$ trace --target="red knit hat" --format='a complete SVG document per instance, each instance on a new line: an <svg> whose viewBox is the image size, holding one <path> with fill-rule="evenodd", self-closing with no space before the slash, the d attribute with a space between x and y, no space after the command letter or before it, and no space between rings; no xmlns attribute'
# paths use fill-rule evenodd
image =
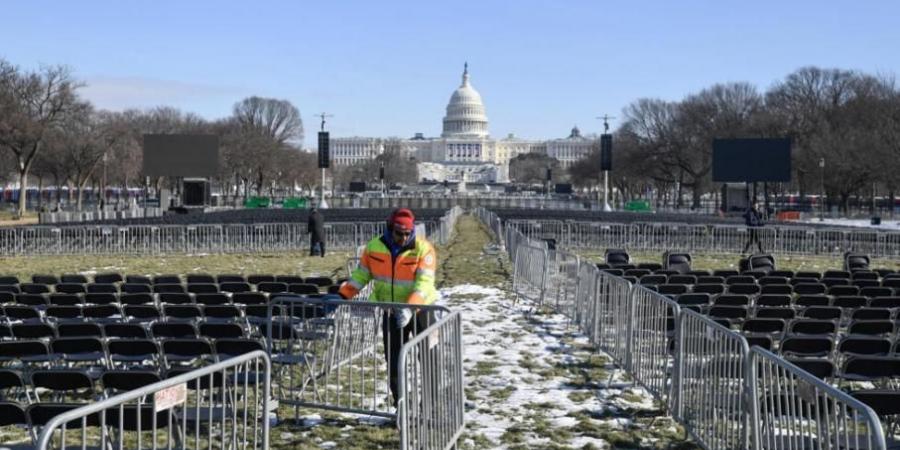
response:
<svg viewBox="0 0 900 450"><path fill-rule="evenodd" d="M391 224L396 228L407 231L412 231L414 228L414 224L415 218L411 210L405 208L401 208L394 211L391 215L388 221Z"/></svg>

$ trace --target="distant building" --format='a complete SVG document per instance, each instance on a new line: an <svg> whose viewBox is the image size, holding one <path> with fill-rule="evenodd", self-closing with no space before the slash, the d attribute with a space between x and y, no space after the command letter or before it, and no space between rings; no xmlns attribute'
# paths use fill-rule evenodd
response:
<svg viewBox="0 0 900 450"><path fill-rule="evenodd" d="M463 72L461 85L453 92L446 108L441 136L437 138L427 138L417 132L413 138L400 140L401 148L419 161L419 178L424 180L443 181L459 181L464 178L471 182L509 182L509 161L522 153L541 153L558 159L563 167L567 167L591 151L597 140L583 137L576 125L567 138L544 141L521 139L511 134L500 140L491 138L489 132L489 123L481 97L472 85L466 65ZM333 163L338 166L353 164L373 158L384 151L384 144L388 139L351 137L347 138L332 138L331 144Z"/></svg>

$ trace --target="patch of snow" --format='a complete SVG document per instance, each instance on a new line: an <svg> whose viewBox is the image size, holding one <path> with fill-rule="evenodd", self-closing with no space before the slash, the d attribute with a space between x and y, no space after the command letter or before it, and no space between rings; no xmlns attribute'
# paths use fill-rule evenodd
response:
<svg viewBox="0 0 900 450"><path fill-rule="evenodd" d="M467 433L482 436L490 440L493 448L506 448L502 437L512 429L522 430L529 445L539 445L544 437L529 429L534 420L542 420L556 428L568 430L573 436L568 445L578 449L590 444L598 448L610 448L602 439L580 435L576 427L582 419L612 429L624 429L633 423L627 418L594 419L599 415L612 411L657 410L651 397L643 390L623 382L626 377L624 372L608 363L610 358L590 352L588 338L571 326L567 317L557 314L541 315L529 314L535 306L523 300L513 305L514 295L499 288L465 284L442 289L440 293L446 305L463 313L464 368L468 402L475 407L466 410ZM588 378L583 365L587 360L598 361L602 357L608 362L601 368L606 374L602 380L591 379L588 385L579 385L581 377ZM603 388L597 386L612 380L611 386ZM640 401L625 401L624 395Z"/></svg>
<svg viewBox="0 0 900 450"><path fill-rule="evenodd" d="M313 415L308 415L300 417L300 421L304 424L302 425L309 427L318 425L324 422L323 418L317 414L311 414Z"/></svg>
<svg viewBox="0 0 900 450"><path fill-rule="evenodd" d="M811 223L820 224L865 228L870 228L886 230L900 230L900 220L882 220L881 225L872 225L870 219L831 219L827 218L821 221L816 218L813 218L804 220L800 223Z"/></svg>

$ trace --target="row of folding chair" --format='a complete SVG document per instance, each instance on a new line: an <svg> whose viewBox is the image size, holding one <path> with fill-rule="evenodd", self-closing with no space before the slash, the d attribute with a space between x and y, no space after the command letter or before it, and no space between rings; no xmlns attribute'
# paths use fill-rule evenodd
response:
<svg viewBox="0 0 900 450"><path fill-rule="evenodd" d="M808 271L795 271L777 270L768 272L756 271L740 272L736 270L728 269L710 271L706 270L693 270L683 273L672 270L658 269L654 270L619 266L613 268L598 264L599 269L618 276L631 276L639 279L645 276L661 275L670 277L676 277L677 282L688 282L694 278L696 283L703 279L717 279L723 282L732 277L747 277L759 280L766 278L780 278L788 280L797 279L813 280L830 279L860 280L865 279L872 280L894 278L900 278L900 273L889 269L879 269L868 271L856 271L852 272L839 270L828 270L824 272Z"/></svg>
<svg viewBox="0 0 900 450"><path fill-rule="evenodd" d="M887 296L869 297L858 295L851 295L833 296L822 294L792 296L788 294L767 294L756 296L744 294L737 294L729 293L715 294L699 292L693 292L670 296L675 302L684 307L694 307L702 313L705 307L714 306L774 307L795 308L804 308L814 306L830 306L848 310L860 308L900 308L900 296Z"/></svg>
<svg viewBox="0 0 900 450"><path fill-rule="evenodd" d="M116 304L121 305L162 304L190 304L213 305L241 304L243 305L267 303L269 298L273 294L262 292L217 293L207 293L197 294L189 293L172 292L159 294L145 293L124 293L120 294L110 293L66 294L20 294L0 293L0 305L19 305L40 307L53 306L100 305ZM315 298L322 295L317 292L303 295Z"/></svg>
<svg viewBox="0 0 900 450"><path fill-rule="evenodd" d="M83 370L95 380L105 370L120 368L132 369L139 368L148 368L170 370L181 368L193 369L255 350L265 350L265 345L258 339L240 336L227 338L179 337L154 339L140 338L121 339L77 338L60 338L49 340L30 340L0 341L0 365L28 372L48 368L75 368Z"/></svg>
<svg viewBox="0 0 900 450"><path fill-rule="evenodd" d="M227 303L157 302L150 299L146 302L81 305L58 305L42 306L20 305L0 305L0 323L33 322L37 321L60 322L77 322L84 321L107 322L119 322L123 321L142 322L157 320L209 320L224 321L247 320L252 322L265 321L271 315L276 316L282 314L282 305L270 305L265 298L254 297L246 299L248 303ZM325 306L310 306L302 308L293 308L292 313L301 313L308 317L318 317L324 314Z"/></svg>
<svg viewBox="0 0 900 450"><path fill-rule="evenodd" d="M232 338L265 334L257 328L266 326L264 322L253 323L236 321L228 322L204 320L168 320L170 321L136 322L113 322L107 323L85 322L65 322L61 323L45 322L29 322L0 325L0 340L73 338L78 337L105 338L144 338L153 339L185 337Z"/></svg>
<svg viewBox="0 0 900 450"><path fill-rule="evenodd" d="M825 335L830 336L839 334L849 336L872 336L895 337L900 329L900 322L893 320L863 319L855 319L844 325L833 319L802 317L793 319L773 318L761 318L757 317L744 320L740 325L740 332L747 334L765 335L776 338L787 335Z"/></svg>
<svg viewBox="0 0 900 450"><path fill-rule="evenodd" d="M160 284L216 284L236 282L255 285L264 282L281 282L289 284L302 283L309 283L324 287L335 283L330 277L317 276L305 277L297 275L286 275L256 274L252 275L226 274L214 276L209 274L163 275L152 276L140 275L124 275L116 273L96 274L90 280L87 275L77 274L65 274L60 276L35 274L31 278L31 284L55 285L62 284L121 284L145 284L149 285ZM0 275L0 285L16 285L24 283L17 276L7 275Z"/></svg>
<svg viewBox="0 0 900 450"><path fill-rule="evenodd" d="M780 294L789 295L810 295L821 294L835 296L845 296L884 297L898 295L900 288L877 286L862 287L854 286L833 286L829 287L818 283L803 284L798 285L778 284L765 285L749 284L699 284L693 285L663 284L653 285L641 284L645 287L665 295L676 295L695 292L696 293L723 294L722 293L754 295Z"/></svg>
<svg viewBox="0 0 900 450"><path fill-rule="evenodd" d="M182 320L186 319L232 321L244 319L254 321L265 320L269 314L269 305L192 305L164 304L160 306L154 304L132 305L120 306L112 304L108 305L72 306L52 306L45 308L39 308L28 306L3 306L2 311L4 315L2 323L33 322L50 322L57 323L90 321L99 323L114 322L146 322L156 320ZM280 314L280 308L276 305L273 314Z"/></svg>
<svg viewBox="0 0 900 450"><path fill-rule="evenodd" d="M127 283L119 285L113 284L80 284L68 283L53 285L27 283L16 285L0 285L0 294L62 294L125 293L191 293L195 294L210 293L228 293L251 292L312 294L332 288L334 284L322 285L307 283L262 282L254 285L246 282L228 282L217 284L213 283L165 284L141 284Z"/></svg>
<svg viewBox="0 0 900 450"><path fill-rule="evenodd" d="M843 327L853 320L900 320L900 315L894 310L878 308L861 308L848 311L834 307L821 307L813 306L802 308L786 308L770 307L750 308L739 306L712 306L705 313L713 318L726 319L738 324L742 321L750 319L780 319L787 320L800 319L835 320Z"/></svg>

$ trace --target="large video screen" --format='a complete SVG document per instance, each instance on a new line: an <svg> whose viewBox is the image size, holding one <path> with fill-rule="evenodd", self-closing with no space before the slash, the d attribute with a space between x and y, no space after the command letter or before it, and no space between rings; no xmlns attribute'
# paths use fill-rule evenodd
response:
<svg viewBox="0 0 900 450"><path fill-rule="evenodd" d="M219 140L217 135L170 134L172 135L150 134L143 136L143 176L202 177L211 177L216 176L219 168Z"/></svg>
<svg viewBox="0 0 900 450"><path fill-rule="evenodd" d="M714 182L789 182L791 178L791 139L715 139L713 143L713 157L712 176Z"/></svg>

